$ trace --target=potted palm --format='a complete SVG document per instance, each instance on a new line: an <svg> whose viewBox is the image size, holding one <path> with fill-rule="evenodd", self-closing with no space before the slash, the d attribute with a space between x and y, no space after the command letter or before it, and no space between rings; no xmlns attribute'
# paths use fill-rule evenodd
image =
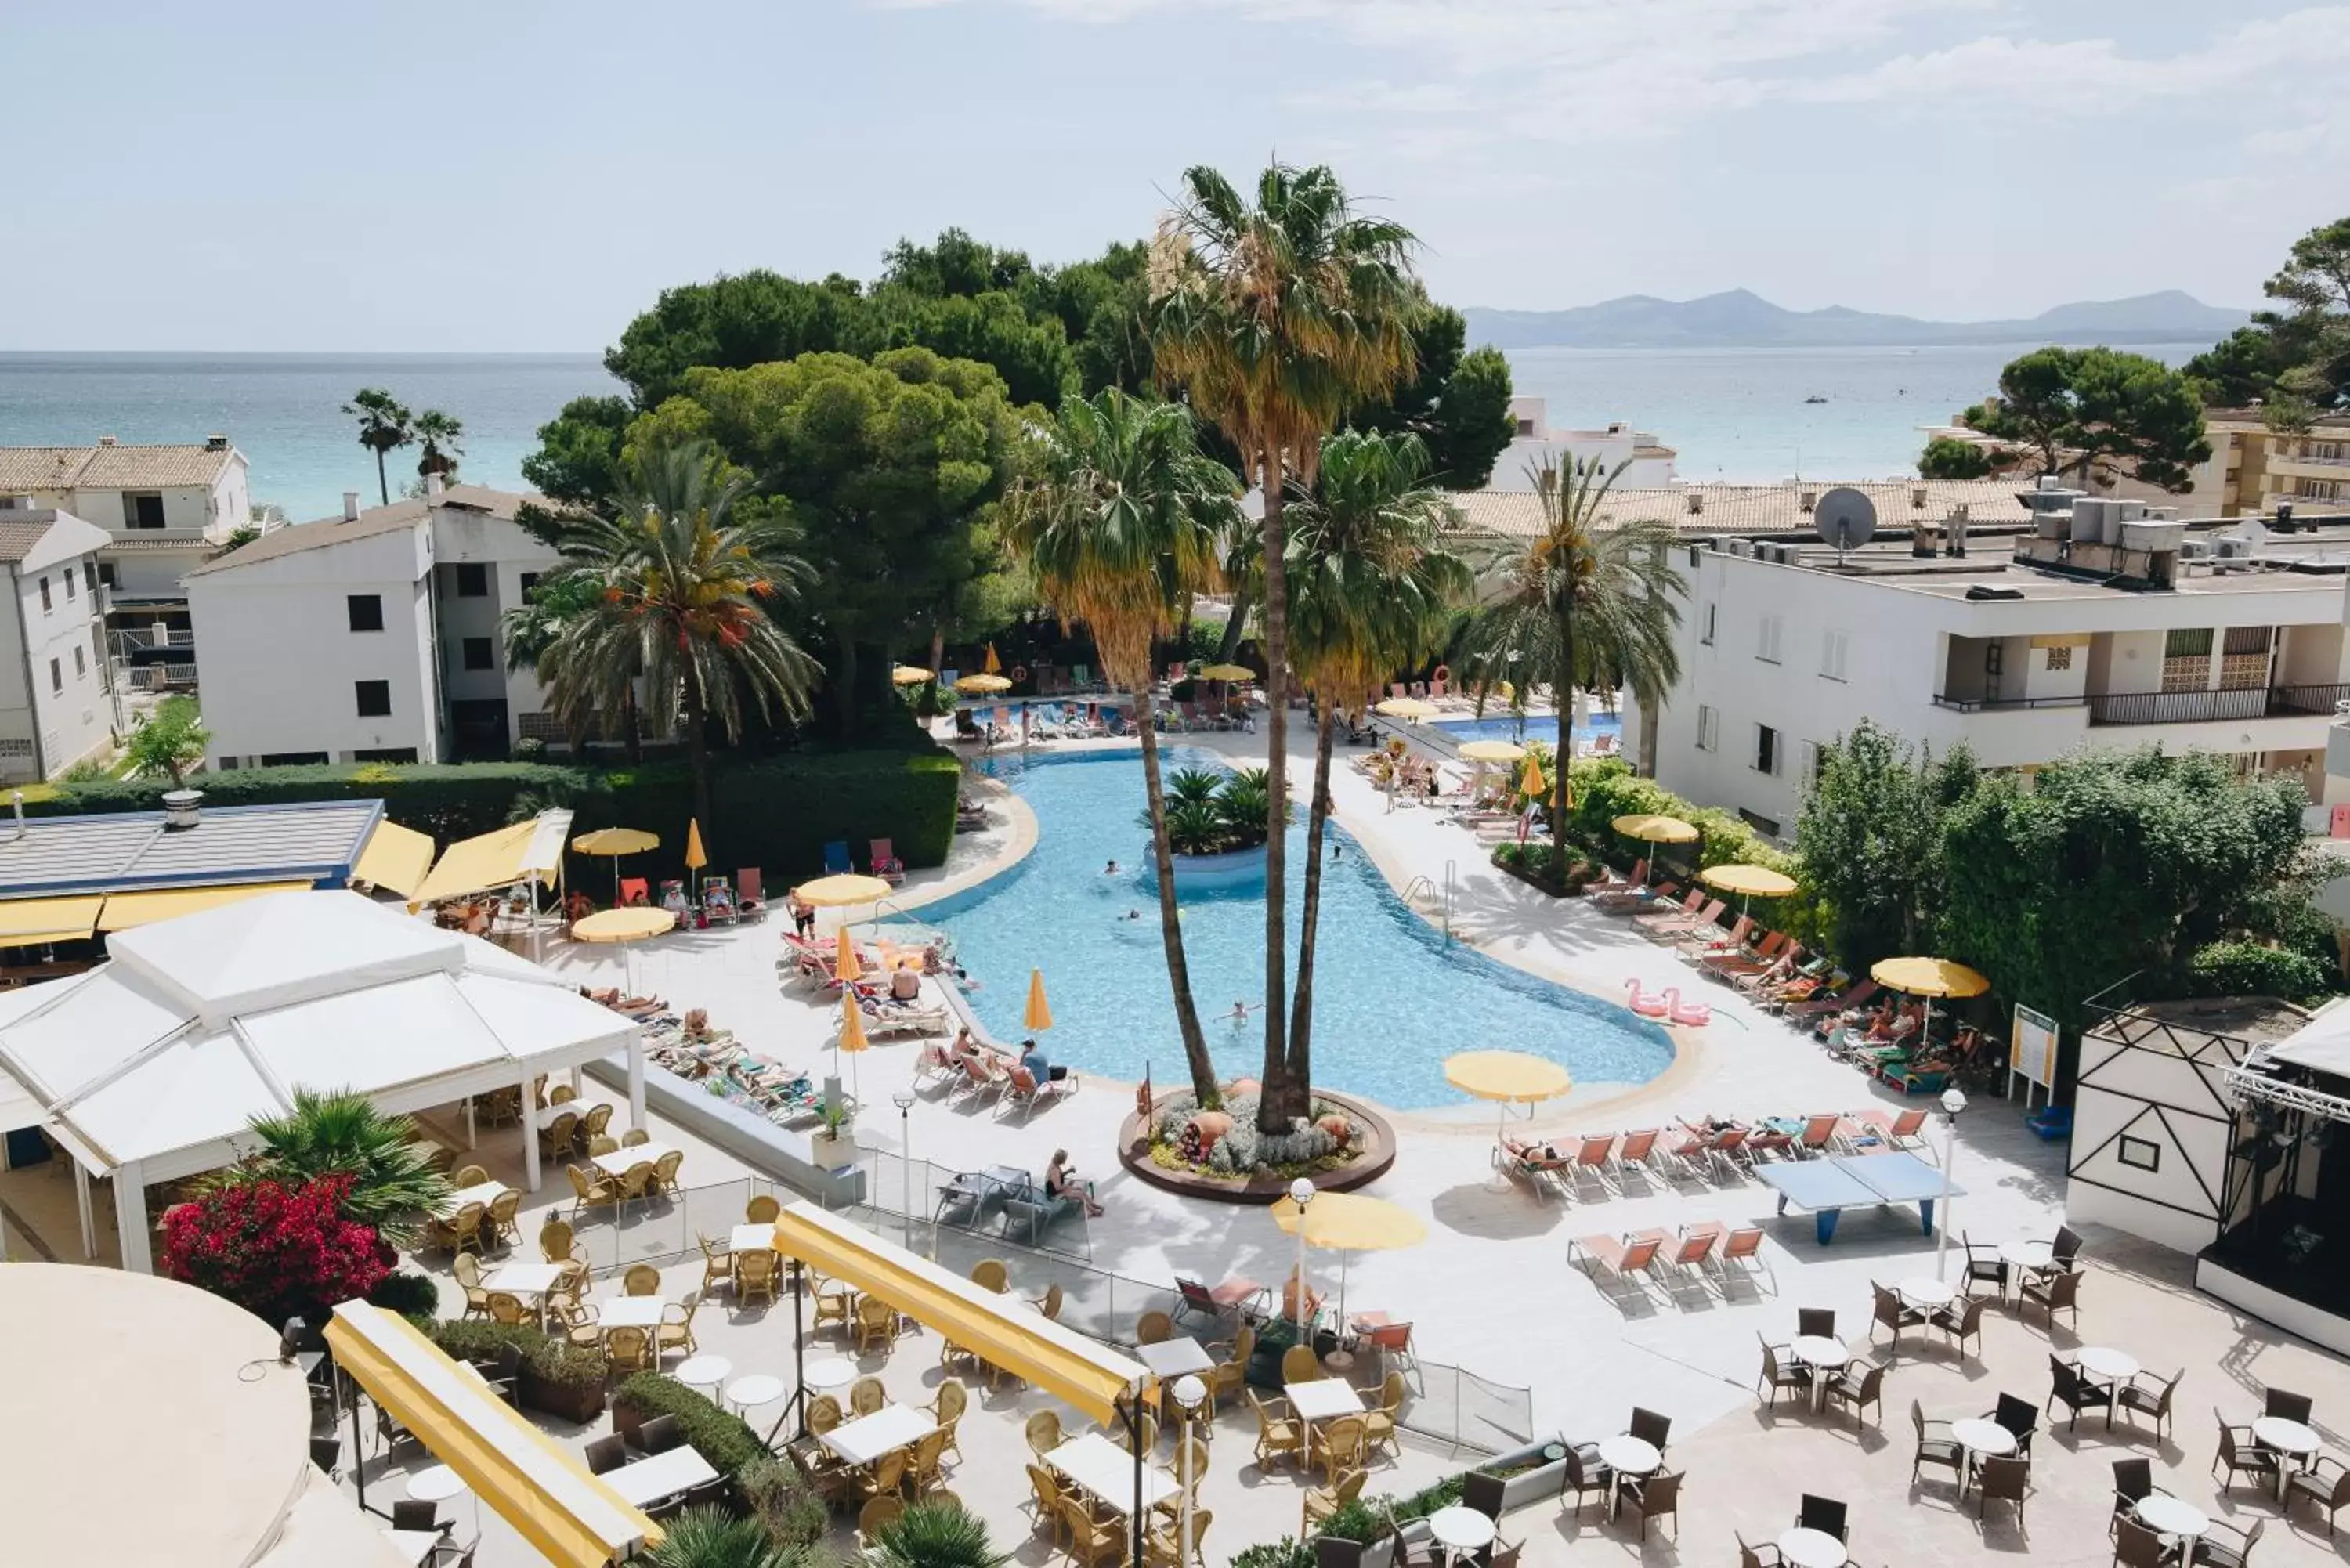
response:
<svg viewBox="0 0 2350 1568"><path fill-rule="evenodd" d="M834 1093L825 1098L821 1110L822 1123L821 1128L811 1135L811 1161L821 1169L831 1171L856 1163L858 1147L853 1136L853 1111L847 1100Z"/></svg>
<svg viewBox="0 0 2350 1568"><path fill-rule="evenodd" d="M1243 768L1226 773L1206 769L1178 769L1168 781L1165 819L1174 879L1178 888L1195 890L1243 885L1263 877L1267 850L1268 776L1263 768Z"/></svg>

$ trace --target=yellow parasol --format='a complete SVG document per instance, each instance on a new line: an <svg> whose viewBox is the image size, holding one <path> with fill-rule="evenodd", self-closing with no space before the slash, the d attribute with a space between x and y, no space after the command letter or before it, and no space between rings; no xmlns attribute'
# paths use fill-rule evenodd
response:
<svg viewBox="0 0 2350 1568"><path fill-rule="evenodd" d="M1523 747L1509 742L1492 740L1482 740L1469 742L1460 747L1459 755L1464 759L1482 763L1513 763L1526 758L1529 754Z"/></svg>
<svg viewBox="0 0 2350 1568"><path fill-rule="evenodd" d="M1384 701L1376 704L1374 711L1382 715L1415 722L1434 717L1440 711L1432 704L1418 699L1401 698Z"/></svg>
<svg viewBox="0 0 2350 1568"><path fill-rule="evenodd" d="M1000 673L1002 668L995 646L991 640L986 647L983 670L988 674L993 675Z"/></svg>
<svg viewBox="0 0 2350 1568"><path fill-rule="evenodd" d="M857 994L853 991L844 993L841 1023L835 1048L853 1054L861 1053L868 1049L868 1041L861 1023L861 1011Z"/></svg>
<svg viewBox="0 0 2350 1568"><path fill-rule="evenodd" d="M592 914L572 924L573 940L594 943L618 943L623 945L623 988L630 997L637 994L627 944L666 932L675 925L676 918L670 910L655 907L617 908Z"/></svg>
<svg viewBox="0 0 2350 1568"><path fill-rule="evenodd" d="M1024 1013L1024 1027L1034 1032L1048 1031L1053 1025L1040 970L1032 969L1032 975Z"/></svg>
<svg viewBox="0 0 2350 1568"><path fill-rule="evenodd" d="M799 886L793 894L803 902L815 908L838 908L877 902L889 894L892 886L881 877L852 873L842 873L817 878Z"/></svg>
<svg viewBox="0 0 2350 1568"><path fill-rule="evenodd" d="M1013 682L997 674L984 673L962 677L955 683L956 691L968 694L988 694L1000 693L1008 690Z"/></svg>
<svg viewBox="0 0 2350 1568"><path fill-rule="evenodd" d="M893 667L891 678L893 685L902 687L920 684L933 680L935 677L934 672L927 669L900 665Z"/></svg>
<svg viewBox="0 0 2350 1568"><path fill-rule="evenodd" d="M695 879L698 891L698 872L708 864L708 857L699 831L698 819L690 818L688 837L683 860L689 871L697 874Z"/></svg>
<svg viewBox="0 0 2350 1568"><path fill-rule="evenodd" d="M1572 1075L1563 1064L1525 1053L1507 1051L1481 1051L1459 1054L1446 1059L1444 1064L1447 1082L1474 1097L1497 1102L1496 1146L1492 1156L1498 1164L1503 1157L1500 1142L1508 1120L1508 1106L1513 1104L1533 1104L1568 1094L1573 1088ZM1506 1188L1509 1180L1505 1175L1499 1177L1500 1185Z"/></svg>
<svg viewBox="0 0 2350 1568"><path fill-rule="evenodd" d="M1204 666L1199 673L1201 679L1230 682L1253 681L1257 676L1253 670L1232 664L1217 663Z"/></svg>
<svg viewBox="0 0 2350 1568"><path fill-rule="evenodd" d="M1797 885L1794 877L1765 867L1744 864L1730 864L1705 868L1700 872L1700 879L1717 890L1742 895L1742 916L1745 913L1752 897L1779 898L1795 892Z"/></svg>
<svg viewBox="0 0 2350 1568"><path fill-rule="evenodd" d="M619 899L619 859L626 856L659 848L659 836L647 831L614 826L584 834L571 840L571 848L577 853L592 856L608 856L614 859L614 901L617 906Z"/></svg>
<svg viewBox="0 0 2350 1568"><path fill-rule="evenodd" d="M1617 832L1643 841L1659 843L1685 843L1696 841L1700 836L1699 829L1685 821L1667 815L1649 814L1630 814L1614 818L1610 826Z"/></svg>
<svg viewBox="0 0 2350 1568"><path fill-rule="evenodd" d="M1342 1269L1339 1321L1344 1324L1347 1257L1352 1251L1397 1250L1417 1245L1427 1238L1427 1225L1419 1217L1387 1200L1352 1193L1318 1192L1302 1212L1294 1199L1284 1196L1271 1206L1272 1217L1284 1233L1299 1237L1305 1245L1342 1252Z"/></svg>
<svg viewBox="0 0 2350 1568"><path fill-rule="evenodd" d="M1938 958L1905 957L1882 960L1871 968L1871 978L1881 986L1929 1000L1939 998L1968 998L1982 994L1991 988L1987 978L1965 965Z"/></svg>
<svg viewBox="0 0 2350 1568"><path fill-rule="evenodd" d="M1534 800L1540 800L1548 793L1549 784L1536 754L1528 752L1524 757L1518 782L1519 792Z"/></svg>
<svg viewBox="0 0 2350 1568"><path fill-rule="evenodd" d="M863 977L863 968L847 926L844 924L837 929L836 976L846 985L851 984Z"/></svg>

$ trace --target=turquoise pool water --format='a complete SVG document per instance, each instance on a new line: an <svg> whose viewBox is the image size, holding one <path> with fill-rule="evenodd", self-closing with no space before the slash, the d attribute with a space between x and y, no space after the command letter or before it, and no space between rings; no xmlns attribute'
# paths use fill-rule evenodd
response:
<svg viewBox="0 0 2350 1568"><path fill-rule="evenodd" d="M1019 1039L1028 971L1041 968L1056 1024L1042 1043L1053 1061L1124 1079L1179 1083L1187 1075L1170 1001L1154 891L1147 876L1148 834L1136 821L1144 803L1139 758L1124 753L1084 756L989 758L986 765L1019 791L1039 817L1039 845L1020 865L980 888L919 909L916 919L951 933L961 962L982 987L969 1000L990 1030L1003 1040ZM1325 872L1314 1042L1315 1082L1403 1110L1468 1103L1443 1080L1441 1060L1457 1051L1505 1045L1565 1063L1581 1084L1645 1083L1669 1065L1673 1050L1664 1031L1608 1002L1535 978L1444 940L1397 898L1351 839L1333 826L1341 853ZM1234 1023L1232 1003L1262 1001L1263 881L1238 891L1185 896L1181 912L1195 994L1221 1075L1253 1075L1262 1064L1262 1015ZM1302 821L1291 833L1293 935L1305 836ZM1169 747L1166 767L1222 765L1213 754Z"/></svg>
<svg viewBox="0 0 2350 1568"><path fill-rule="evenodd" d="M1457 744L1478 740L1497 740L1520 742L1529 739L1555 744L1556 734L1555 718L1547 713L1525 717L1490 714L1483 718L1432 720L1431 727L1445 731ZM1580 740L1621 733L1621 716L1610 713L1593 713L1574 732Z"/></svg>

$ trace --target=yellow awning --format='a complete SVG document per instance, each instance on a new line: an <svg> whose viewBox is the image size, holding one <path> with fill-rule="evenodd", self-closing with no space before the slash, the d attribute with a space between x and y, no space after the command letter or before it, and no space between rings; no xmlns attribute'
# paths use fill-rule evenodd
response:
<svg viewBox="0 0 2350 1568"><path fill-rule="evenodd" d="M660 1542L662 1531L440 1350L402 1316L360 1302L336 1307L325 1333L338 1368L349 1376L546 1560L559 1568L590 1568L624 1560L640 1546Z"/></svg>
<svg viewBox="0 0 2350 1568"><path fill-rule="evenodd" d="M416 902L428 903L509 888L536 876L541 881L553 881L572 816L568 811L549 811L534 819L451 845L411 897Z"/></svg>
<svg viewBox="0 0 2350 1568"><path fill-rule="evenodd" d="M97 895L17 899L0 904L0 946L19 945L88 938L96 929L105 898Z"/></svg>
<svg viewBox="0 0 2350 1568"><path fill-rule="evenodd" d="M409 898L425 879L434 857L434 842L430 836L385 820L378 824L353 870L353 877Z"/></svg>
<svg viewBox="0 0 2350 1568"><path fill-rule="evenodd" d="M785 1208L775 1225L775 1248L822 1273L881 1299L993 1366L1014 1374L1107 1426L1118 1422L1119 1397L1139 1391L1148 1398L1151 1375L1144 1365L1038 1314L1010 1296L996 1294L868 1231L804 1201Z"/></svg>
<svg viewBox="0 0 2350 1568"><path fill-rule="evenodd" d="M98 929L109 932L128 929L267 894L310 890L312 885L307 879L244 885L149 890L109 895Z"/></svg>

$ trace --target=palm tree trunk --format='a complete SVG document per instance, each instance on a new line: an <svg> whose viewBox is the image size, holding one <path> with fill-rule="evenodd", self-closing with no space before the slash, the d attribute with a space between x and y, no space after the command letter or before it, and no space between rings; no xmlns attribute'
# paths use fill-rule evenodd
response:
<svg viewBox="0 0 2350 1568"><path fill-rule="evenodd" d="M632 765L642 762L642 736L635 690L635 679L633 675L624 687L622 720L625 729L623 738L626 755Z"/></svg>
<svg viewBox="0 0 2350 1568"><path fill-rule="evenodd" d="M710 752L707 743L705 706L699 681L690 670L683 683L682 701L686 744L692 774L695 813L705 836L714 832L716 826L712 805Z"/></svg>
<svg viewBox="0 0 2350 1568"><path fill-rule="evenodd" d="M1573 714L1575 688L1575 659L1574 620L1571 604L1558 611L1562 669L1553 691L1556 727L1556 750L1553 781L1553 836L1563 876L1566 818L1571 798L1569 773L1573 757Z"/></svg>
<svg viewBox="0 0 2350 1568"><path fill-rule="evenodd" d="M933 674L924 692L919 711L926 719L939 716L938 691L940 686L939 674L942 665L944 632L943 622L934 623L931 639L928 667Z"/></svg>
<svg viewBox="0 0 2350 1568"><path fill-rule="evenodd" d="M1289 679L1282 454L1276 447L1263 452L1262 462L1263 513L1264 649L1268 663L1268 839L1266 848L1266 919L1263 1003L1264 1064L1258 1126L1266 1134L1285 1131L1300 1086L1292 1083L1286 1053L1285 845L1288 792L1286 740Z"/></svg>
<svg viewBox="0 0 2350 1568"><path fill-rule="evenodd" d="M1181 928L1170 846L1166 826L1164 796L1154 714L1140 711L1140 741L1164 949L1178 1023L1195 1098L1201 1108L1212 1108L1221 1103L1220 1089L1192 993ZM1148 688L1136 693L1138 711L1150 705Z"/></svg>
<svg viewBox="0 0 2350 1568"><path fill-rule="evenodd" d="M1218 654L1218 662L1231 663L1236 659L1243 636L1249 607L1246 582L1243 581L1233 586L1231 614L1221 639Z"/></svg>
<svg viewBox="0 0 2350 1568"><path fill-rule="evenodd" d="M380 497L383 504L388 504L388 479L386 475L385 458L385 450L378 446L374 452L379 469Z"/></svg>
<svg viewBox="0 0 2350 1568"><path fill-rule="evenodd" d="M1287 1064L1293 1085L1305 1103L1294 1114L1310 1115L1311 1040L1314 977L1326 827L1331 806L1329 786L1335 729L1335 705L1326 691L1319 700L1314 778L1310 799L1306 864L1305 867L1301 931L1295 998L1287 1049Z"/></svg>
<svg viewBox="0 0 2350 1568"><path fill-rule="evenodd" d="M844 738L852 738L858 728L856 722L857 701L858 646L852 636L843 633L837 638L838 654L837 667L833 670L836 702L836 716L839 735Z"/></svg>

